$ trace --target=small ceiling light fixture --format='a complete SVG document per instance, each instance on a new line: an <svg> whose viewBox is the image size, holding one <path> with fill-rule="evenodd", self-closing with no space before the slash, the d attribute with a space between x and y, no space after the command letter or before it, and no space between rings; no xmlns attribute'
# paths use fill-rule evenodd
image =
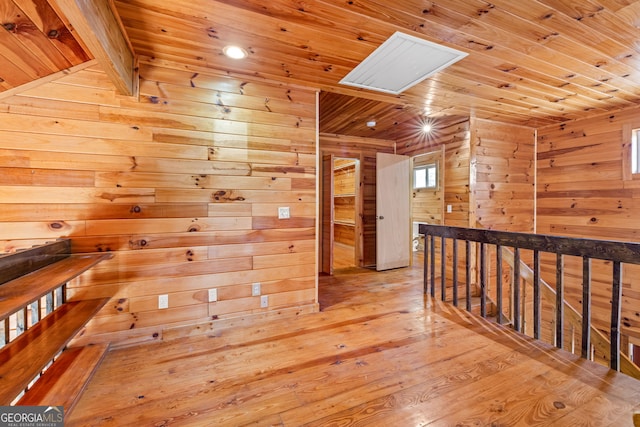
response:
<svg viewBox="0 0 640 427"><path fill-rule="evenodd" d="M246 50L242 48L237 46L229 45L230 46L225 46L223 49L223 53L228 57L234 59L242 59L247 58L248 54Z"/></svg>
<svg viewBox="0 0 640 427"><path fill-rule="evenodd" d="M425 123L422 127L422 131L425 133L430 133L433 129L433 127L431 123Z"/></svg>
<svg viewBox="0 0 640 427"><path fill-rule="evenodd" d="M371 119L366 122L367 127L371 128L375 127L377 123L375 119Z"/></svg>

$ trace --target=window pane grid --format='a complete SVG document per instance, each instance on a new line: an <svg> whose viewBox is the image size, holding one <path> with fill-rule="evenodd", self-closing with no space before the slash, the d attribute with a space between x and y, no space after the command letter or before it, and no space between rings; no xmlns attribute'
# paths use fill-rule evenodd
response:
<svg viewBox="0 0 640 427"><path fill-rule="evenodd" d="M414 168L414 188L418 189L421 188L437 188L437 168L435 164L431 164L424 166Z"/></svg>

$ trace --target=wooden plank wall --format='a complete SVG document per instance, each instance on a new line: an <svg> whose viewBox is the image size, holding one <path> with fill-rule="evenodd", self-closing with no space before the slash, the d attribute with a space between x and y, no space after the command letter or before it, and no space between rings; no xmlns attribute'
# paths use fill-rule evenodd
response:
<svg viewBox="0 0 640 427"><path fill-rule="evenodd" d="M471 136L472 156L475 167L475 182L473 186L474 214L480 227L506 231L535 232L535 160L536 138L535 129L477 119L471 119Z"/></svg>
<svg viewBox="0 0 640 427"><path fill-rule="evenodd" d="M358 266L373 266L376 262L376 217L376 152L394 153L394 141L320 133L320 149L323 154L333 154L337 157L360 159L360 182L362 207L357 207L357 211L361 212L363 225L361 259L355 261Z"/></svg>
<svg viewBox="0 0 640 427"><path fill-rule="evenodd" d="M537 180L537 228L539 233L627 241L640 241L640 215L635 211L640 205L640 180L626 180L623 169L628 162L624 157L630 141L628 129L640 127L640 108L631 108L620 112L605 114L587 119L538 129ZM625 266L623 273L622 333L635 343L640 345L640 271L637 267ZM594 277L592 314L595 326L608 331L610 318L611 264L593 261L592 268ZM568 256L565 260L566 296L575 308L581 309L580 299L581 261ZM555 258L547 260L542 268L545 280L555 284Z"/></svg>
<svg viewBox="0 0 640 427"><path fill-rule="evenodd" d="M439 150L415 157L413 165L415 167L431 164L436 164L438 172L438 183L437 188L412 189L412 218L414 222L424 222L432 224L442 224L444 208L444 181L445 171L443 165L443 151L441 146Z"/></svg>
<svg viewBox="0 0 640 427"><path fill-rule="evenodd" d="M114 298L89 325L83 339L127 344L213 329L225 319L267 316L317 310L315 237L316 207L316 92L259 81L186 71L168 62L162 66L141 63L140 100L119 96L103 71L94 66L1 101L0 112L0 249L11 250L63 236L73 238L73 252L115 251L116 257L69 284L70 297L80 299L108 295ZM259 296L251 296L253 282L260 282L262 294L269 297L269 308L261 308ZM292 219L278 220L278 206L290 206ZM169 309L158 309L158 295L168 294ZM216 288L218 302L208 302L209 289Z"/></svg>
<svg viewBox="0 0 640 427"><path fill-rule="evenodd" d="M469 165L470 160L469 137L469 118L463 118L460 122L456 122L443 127L434 126L434 132L427 137L423 136L417 137L397 142L397 153L413 157L422 154L428 153L440 148L444 145L444 152L443 167L440 172L444 177L443 191L444 205L452 204L452 213L444 212L443 224L447 225L467 227L469 223Z"/></svg>

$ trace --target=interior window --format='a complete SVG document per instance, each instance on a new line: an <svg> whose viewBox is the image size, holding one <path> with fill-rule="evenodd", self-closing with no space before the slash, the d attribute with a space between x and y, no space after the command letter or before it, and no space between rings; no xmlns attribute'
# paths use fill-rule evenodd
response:
<svg viewBox="0 0 640 427"><path fill-rule="evenodd" d="M427 188L437 188L437 169L436 164L430 164L414 168L414 189Z"/></svg>

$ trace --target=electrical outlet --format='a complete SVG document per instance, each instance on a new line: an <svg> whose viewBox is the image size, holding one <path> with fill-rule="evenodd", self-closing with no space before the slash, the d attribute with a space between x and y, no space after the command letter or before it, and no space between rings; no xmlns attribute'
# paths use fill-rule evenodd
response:
<svg viewBox="0 0 640 427"><path fill-rule="evenodd" d="M158 296L158 308L161 309L166 309L169 307L169 303L168 296L167 294L163 294Z"/></svg>
<svg viewBox="0 0 640 427"><path fill-rule="evenodd" d="M452 213L452 205L448 204L447 207L447 213Z"/></svg>
<svg viewBox="0 0 640 427"><path fill-rule="evenodd" d="M218 297L217 296L217 289L215 288L213 288L208 290L208 301L211 302L216 302Z"/></svg>
<svg viewBox="0 0 640 427"><path fill-rule="evenodd" d="M279 207L278 210L278 218L281 219L289 219L290 217L290 208L288 207Z"/></svg>
<svg viewBox="0 0 640 427"><path fill-rule="evenodd" d="M260 296L261 294L261 286L260 282L256 282L252 284L252 296Z"/></svg>
<svg viewBox="0 0 640 427"><path fill-rule="evenodd" d="M261 308L264 308L268 307L268 295L262 295L260 300L260 304Z"/></svg>

